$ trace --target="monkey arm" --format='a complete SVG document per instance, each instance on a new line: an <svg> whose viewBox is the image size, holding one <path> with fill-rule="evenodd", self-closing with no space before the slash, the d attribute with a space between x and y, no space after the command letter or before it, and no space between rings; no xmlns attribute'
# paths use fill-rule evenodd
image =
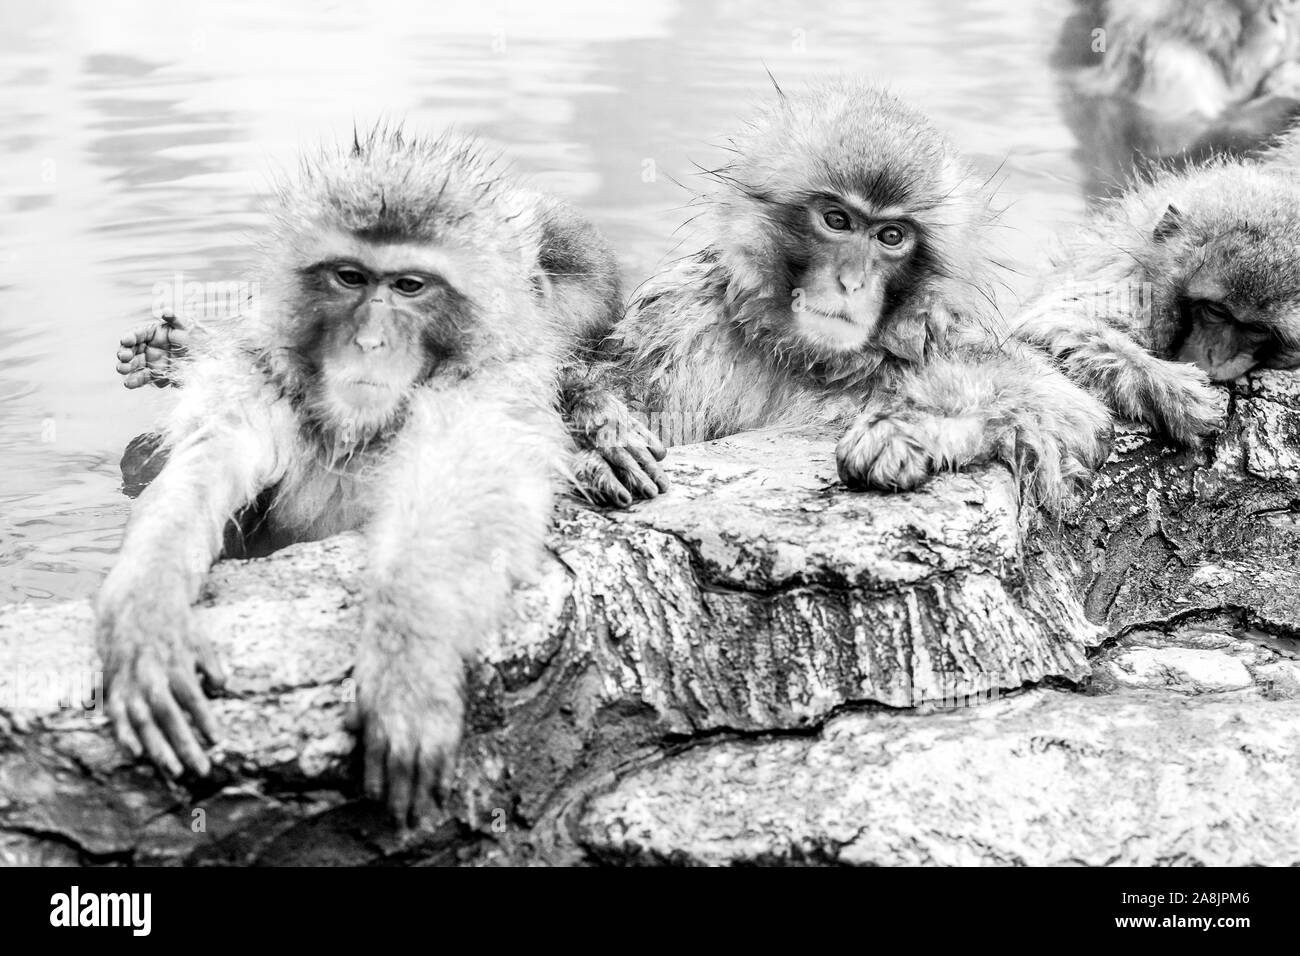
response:
<svg viewBox="0 0 1300 956"><path fill-rule="evenodd" d="M1110 405L1119 416L1149 423L1182 444L1194 444L1200 436L1214 429L1221 418L1221 402L1205 374L1193 364L1162 360L1134 339L1137 335L1152 337L1139 315L1129 314L1126 290L1136 288L1136 279L1126 283L1104 283L1091 295L1085 290L1051 290L1031 300L1016 319L1014 333L1019 340L1047 351L1058 360L1066 375Z"/></svg>
<svg viewBox="0 0 1300 956"><path fill-rule="evenodd" d="M923 364L906 368L873 395L836 449L840 475L851 487L911 490L935 472L960 469L972 463L995 460L1010 465L1032 502L1057 509L1070 494L1072 482L1104 460L1109 417L1102 405L1055 370L1044 357L1015 342L1003 348L976 340L965 342Z"/></svg>
<svg viewBox="0 0 1300 956"><path fill-rule="evenodd" d="M498 627L515 581L533 574L550 521L557 472L565 443L564 428L551 402L553 383L525 367L482 372L453 384L427 388L416 401L383 480L369 530L369 556L358 664L355 725L364 748L366 790L376 800L385 796L394 816L404 824L412 810L417 820L430 813L433 798L450 788L462 719L463 661Z"/></svg>
<svg viewBox="0 0 1300 956"><path fill-rule="evenodd" d="M215 727L195 675L196 666L214 685L222 682L221 666L191 622L191 605L213 560L219 555L225 522L275 479L280 459L276 446L276 422L266 404L231 388L232 372L218 370L187 392L168 422L169 461L132 510L119 559L105 581L96 605L96 639L104 667L108 714L119 742L135 756L145 753L161 768L176 776L185 767L204 775L210 766L184 715L188 713L206 738L214 739Z"/></svg>

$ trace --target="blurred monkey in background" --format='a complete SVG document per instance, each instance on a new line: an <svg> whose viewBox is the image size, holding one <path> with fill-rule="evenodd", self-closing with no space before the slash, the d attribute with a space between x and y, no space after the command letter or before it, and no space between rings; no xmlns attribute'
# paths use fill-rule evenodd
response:
<svg viewBox="0 0 1300 956"><path fill-rule="evenodd" d="M1300 118L1300 3L1295 0L1077 0L1065 22L1054 60L1064 79L1062 108L1078 139L1089 178L1086 192L1093 199L1118 195L1135 173L1146 174L1157 164L1181 167L1219 155L1253 155Z"/></svg>

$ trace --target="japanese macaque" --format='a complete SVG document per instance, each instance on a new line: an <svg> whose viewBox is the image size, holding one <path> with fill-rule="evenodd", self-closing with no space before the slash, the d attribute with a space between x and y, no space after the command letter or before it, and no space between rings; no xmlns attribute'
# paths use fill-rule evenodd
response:
<svg viewBox="0 0 1300 956"><path fill-rule="evenodd" d="M623 308L615 261L594 228L569 208L553 203L545 204L537 279L554 308L571 313L579 333L579 342L559 371L560 407L576 447L572 467L574 480L571 491L595 504L625 507L635 499L655 497L669 488L668 478L660 463L667 454L662 443L611 390L593 387L589 368ZM182 314L168 312L121 337L116 366L127 388L178 386L184 378L184 369L191 347L209 351L223 348L224 322L210 326ZM145 434L132 441L122 459L124 487L134 497L160 471L167 454L157 435ZM266 549L248 528L230 537L243 554L254 555Z"/></svg>
<svg viewBox="0 0 1300 956"><path fill-rule="evenodd" d="M590 227L561 205L527 191L467 139L407 139L398 131L378 131L350 147L304 161L298 177L282 186L266 250L259 308L221 329L220 344L171 367L184 383L163 431L166 464L138 501L125 533L122 551L97 600L97 629L111 722L120 744L172 774L210 770L204 746L218 734L196 672L217 685L222 670L190 612L228 523L249 508L281 544L361 528L368 539L354 723L364 754L364 788L403 822L426 816L451 782L462 723L463 661L497 625L513 584L530 575L542 551L556 489L573 469L572 442L557 408L561 369L606 329L619 301L614 261Z"/></svg>
<svg viewBox="0 0 1300 956"><path fill-rule="evenodd" d="M1209 119L1265 93L1294 90L1300 77L1300 3L1293 0L1091 0L1101 39L1098 62L1085 80L1095 92L1126 94L1142 105L1163 114L1195 114Z"/></svg>
<svg viewBox="0 0 1300 956"><path fill-rule="evenodd" d="M1256 368L1292 369L1300 364L1300 170L1284 146L1268 161L1255 163L1232 160L1181 173L1165 172L1113 201L1076 234L1066 237L1038 294L1031 298L1017 321L1017 336L1056 354L1067 374L1109 403L1118 415L1148 423L1178 442L1192 444L1218 426L1222 416L1221 396L1208 383L1229 381Z"/></svg>
<svg viewBox="0 0 1300 956"><path fill-rule="evenodd" d="M1066 20L1054 59L1064 78L1063 109L1079 140L1090 178L1089 195L1097 197L1115 196L1124 189L1134 173L1144 174L1157 162L1181 167L1219 155L1252 155L1300 117L1300 4L1293 0L1077 0L1074 14Z"/></svg>
<svg viewBox="0 0 1300 956"><path fill-rule="evenodd" d="M891 96L858 82L833 82L779 98L732 142L733 161L711 174L717 187L701 198L701 249L647 281L608 341L610 375L621 377L637 403L659 419L661 434L677 445L769 426L823 423L849 425L835 452L840 476L853 489L912 490L935 473L989 460L1004 461L1020 474L1033 499L1054 506L1101 456L1109 418L1101 404L1064 378L1040 352L1011 342L992 305L991 189L927 120Z"/></svg>

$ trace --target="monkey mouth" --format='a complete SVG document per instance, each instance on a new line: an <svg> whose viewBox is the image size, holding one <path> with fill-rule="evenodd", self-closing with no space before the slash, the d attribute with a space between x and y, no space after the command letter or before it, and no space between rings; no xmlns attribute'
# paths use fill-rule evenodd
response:
<svg viewBox="0 0 1300 956"><path fill-rule="evenodd" d="M824 309L807 305L798 315L796 323L797 335L817 350L836 353L861 349L869 334L871 327L858 321L850 314L841 310Z"/></svg>
<svg viewBox="0 0 1300 956"><path fill-rule="evenodd" d="M842 310L830 310L818 308L810 305L805 305L804 311L813 313L826 318L837 319L846 323L853 324L853 318Z"/></svg>
<svg viewBox="0 0 1300 956"><path fill-rule="evenodd" d="M337 383L344 388L359 388L371 390L393 391L395 389L392 383L370 379L348 379Z"/></svg>

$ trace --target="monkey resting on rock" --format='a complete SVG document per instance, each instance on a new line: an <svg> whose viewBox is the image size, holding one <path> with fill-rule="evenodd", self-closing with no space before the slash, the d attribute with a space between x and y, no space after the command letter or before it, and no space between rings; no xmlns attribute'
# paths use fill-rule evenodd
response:
<svg viewBox="0 0 1300 956"><path fill-rule="evenodd" d="M203 744L218 734L197 673L220 685L223 669L195 624L192 607L229 523L256 507L258 523L280 544L361 528L368 548L354 722L364 753L365 792L385 800L399 822L426 816L450 783L462 724L463 659L498 625L513 583L530 574L542 551L557 486L583 464L557 409L562 373L619 304L613 260L592 230L565 208L524 189L468 139L408 139L399 131L378 130L350 147L312 157L281 187L264 258L259 309L224 328L222 344L173 369L185 382L163 431L164 467L133 508L119 558L98 596L96 633L105 671L108 716L120 744L173 775L210 769Z"/></svg>

